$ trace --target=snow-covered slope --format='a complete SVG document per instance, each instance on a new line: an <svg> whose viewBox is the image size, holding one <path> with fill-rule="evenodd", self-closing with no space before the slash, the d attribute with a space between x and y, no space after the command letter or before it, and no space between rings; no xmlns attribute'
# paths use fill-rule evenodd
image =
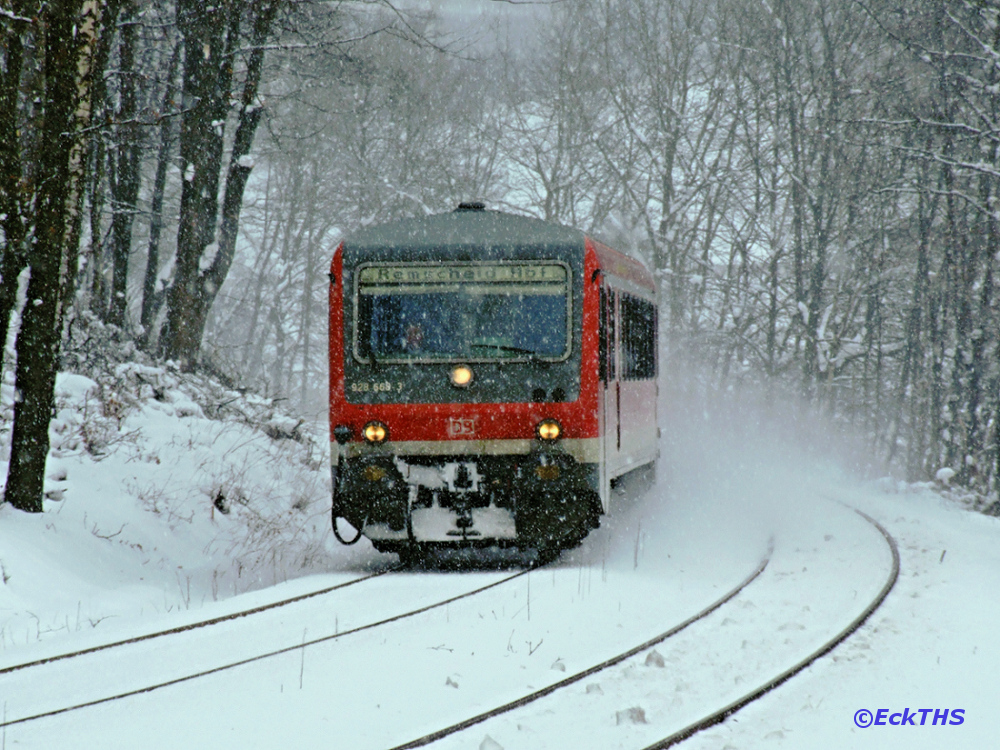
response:
<svg viewBox="0 0 1000 750"><path fill-rule="evenodd" d="M314 572L376 559L374 552L336 546L329 532L329 476L327 450L316 429L280 412L271 400L230 390L211 378L183 374L172 368L125 362L89 376L61 372L56 387L57 415L50 427L52 446L47 468L45 512L34 516L0 504L0 650L98 629L107 631L134 619L202 607L204 603ZM9 382L3 385L0 430L0 476L6 477L13 392Z"/></svg>

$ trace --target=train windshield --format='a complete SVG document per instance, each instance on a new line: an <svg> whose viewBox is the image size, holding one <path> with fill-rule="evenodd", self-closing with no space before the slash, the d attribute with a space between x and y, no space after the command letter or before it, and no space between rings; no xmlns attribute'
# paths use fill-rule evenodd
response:
<svg viewBox="0 0 1000 750"><path fill-rule="evenodd" d="M355 357L361 361L398 362L533 360L559 361L569 356L571 298L567 265L554 262L479 264L474 263L367 265L360 268L356 280Z"/></svg>

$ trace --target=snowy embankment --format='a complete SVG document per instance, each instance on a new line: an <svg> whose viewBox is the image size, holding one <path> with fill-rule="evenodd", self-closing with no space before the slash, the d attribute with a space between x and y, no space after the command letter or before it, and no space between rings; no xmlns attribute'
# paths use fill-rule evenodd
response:
<svg viewBox="0 0 1000 750"><path fill-rule="evenodd" d="M51 451L47 467L45 512L33 516L0 504L0 655L47 641L106 639L136 620L176 619L178 611L193 611L224 598L311 573L365 564L357 555L331 543L329 531L329 478L327 448L302 422L281 414L271 400L230 390L208 378L181 374L174 369L126 362L95 378L61 372L56 385L56 416L50 427ZM8 381L3 385L0 430L0 476L6 477L13 389Z"/></svg>

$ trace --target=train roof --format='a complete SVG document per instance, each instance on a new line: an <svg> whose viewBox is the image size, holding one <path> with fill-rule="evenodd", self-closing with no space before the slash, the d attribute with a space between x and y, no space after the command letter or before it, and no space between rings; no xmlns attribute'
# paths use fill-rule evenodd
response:
<svg viewBox="0 0 1000 750"><path fill-rule="evenodd" d="M596 254L599 265L606 271L651 289L655 288L652 276L642 260L630 253L611 248L577 229L531 217L486 209L482 203L461 203L456 210L439 214L393 221L359 230L345 238L343 247L357 257L391 248L401 248L419 255L423 251L445 247L482 246L501 249L527 246L576 247L585 251L587 241Z"/></svg>
<svg viewBox="0 0 1000 750"><path fill-rule="evenodd" d="M345 246L353 250L375 249L389 247L409 247L415 249L438 247L445 245L474 245L511 246L541 244L564 246L576 245L582 248L585 235L582 231L534 218L485 209L479 204L461 204L457 210L445 213L390 222L359 230L345 238Z"/></svg>
<svg viewBox="0 0 1000 750"><path fill-rule="evenodd" d="M600 268L606 272L631 281L656 292L653 276L642 260L631 254L614 249L591 237L588 237L589 245L594 251Z"/></svg>

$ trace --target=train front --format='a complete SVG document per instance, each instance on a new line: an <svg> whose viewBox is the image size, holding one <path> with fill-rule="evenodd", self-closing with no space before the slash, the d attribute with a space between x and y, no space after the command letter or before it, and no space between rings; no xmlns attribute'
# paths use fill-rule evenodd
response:
<svg viewBox="0 0 1000 750"><path fill-rule="evenodd" d="M330 401L334 527L343 542L337 519L345 519L380 550L409 554L426 546L511 545L544 550L562 548L580 540L595 524L600 512L596 366L582 369L581 362L595 362L596 335L584 335L585 305L594 309L585 318L597 320L596 303L585 299L585 255L583 233L532 219L488 211L476 206L447 214L392 223L364 230L346 240L335 254L331 270L330 311Z"/></svg>

